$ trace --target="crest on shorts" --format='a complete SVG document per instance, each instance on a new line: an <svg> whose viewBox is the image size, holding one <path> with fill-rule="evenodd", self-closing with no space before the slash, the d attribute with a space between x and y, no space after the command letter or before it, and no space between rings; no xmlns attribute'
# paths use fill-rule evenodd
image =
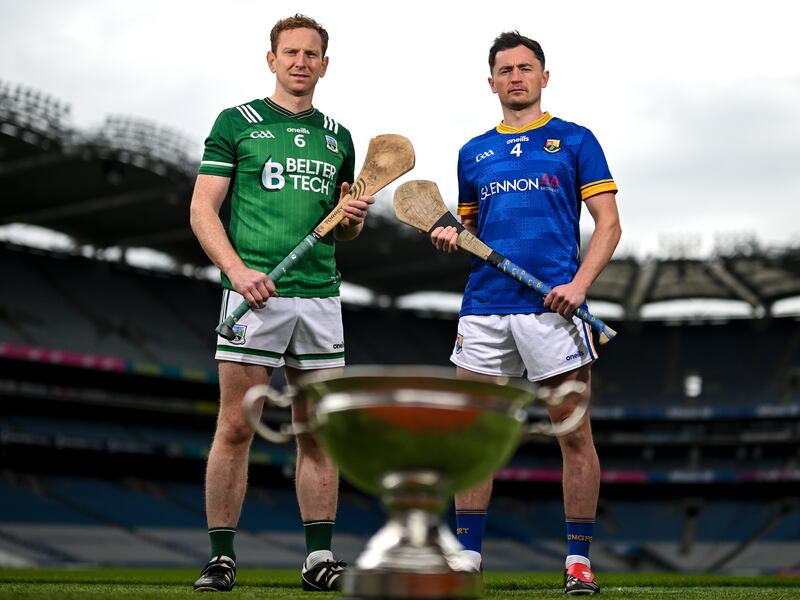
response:
<svg viewBox="0 0 800 600"><path fill-rule="evenodd" d="M325 136L326 140L326 148L335 153L338 153L338 143L335 138L331 136L326 134Z"/></svg>
<svg viewBox="0 0 800 600"><path fill-rule="evenodd" d="M459 333L457 336L455 344L455 354L459 354L462 352L463 346L463 335Z"/></svg>
<svg viewBox="0 0 800 600"><path fill-rule="evenodd" d="M246 332L247 326L245 325L236 324L232 327L235 337L229 343L236 345L241 345L245 344L246 340Z"/></svg>
<svg viewBox="0 0 800 600"><path fill-rule="evenodd" d="M543 148L546 152L551 153L558 153L561 149L561 140L557 139L547 139L544 144Z"/></svg>

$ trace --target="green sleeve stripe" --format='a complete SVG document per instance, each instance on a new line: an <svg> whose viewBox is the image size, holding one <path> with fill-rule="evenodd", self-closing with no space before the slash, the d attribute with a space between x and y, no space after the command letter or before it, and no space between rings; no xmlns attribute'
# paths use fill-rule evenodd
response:
<svg viewBox="0 0 800 600"><path fill-rule="evenodd" d="M220 176L229 177L233 174L234 170L233 168L228 168L210 165L205 165L201 164L199 170L198 168L198 173L208 175L216 175Z"/></svg>

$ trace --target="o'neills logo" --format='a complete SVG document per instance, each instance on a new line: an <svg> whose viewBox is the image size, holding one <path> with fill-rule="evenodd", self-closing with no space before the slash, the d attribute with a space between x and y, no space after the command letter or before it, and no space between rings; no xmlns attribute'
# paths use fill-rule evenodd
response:
<svg viewBox="0 0 800 600"><path fill-rule="evenodd" d="M579 349L576 353L570 354L565 357L565 360L568 361L576 359L581 357L585 355L584 351L580 350Z"/></svg>

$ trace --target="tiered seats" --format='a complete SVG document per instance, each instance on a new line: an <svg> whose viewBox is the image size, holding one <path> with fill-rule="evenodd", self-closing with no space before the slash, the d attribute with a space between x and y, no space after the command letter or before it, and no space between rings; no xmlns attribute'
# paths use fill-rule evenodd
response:
<svg viewBox="0 0 800 600"><path fill-rule="evenodd" d="M133 528L148 526L193 527L204 527L204 522L199 516L155 497L145 492L107 481L84 477L49 476L42 479L48 493L62 502L79 506L82 511L93 516L98 522Z"/></svg>
<svg viewBox="0 0 800 600"><path fill-rule="evenodd" d="M58 502L24 485L10 485L6 483L0 482L0 529L4 524L13 523L18 524L23 523L87 525L96 523L95 519L79 511Z"/></svg>

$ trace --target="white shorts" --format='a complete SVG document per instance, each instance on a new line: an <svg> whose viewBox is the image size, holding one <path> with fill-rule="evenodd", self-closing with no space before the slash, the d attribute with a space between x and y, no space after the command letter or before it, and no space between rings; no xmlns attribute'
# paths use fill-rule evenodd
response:
<svg viewBox="0 0 800 600"><path fill-rule="evenodd" d="M234 327L236 337L231 342L218 336L215 358L219 360L261 365L269 367L280 367L284 365L298 369L307 370L345 366L341 306L339 297L317 298L274 297L269 299L263 309L249 310ZM236 291L225 289L223 296L220 322L244 300Z"/></svg>
<svg viewBox="0 0 800 600"><path fill-rule="evenodd" d="M544 313L497 315L467 315L459 319L457 340L450 359L452 363L467 370L487 375L520 377L527 372L528 381L539 381L577 368L593 362L597 357L589 327L585 322L574 316L569 320L556 313Z"/></svg>

